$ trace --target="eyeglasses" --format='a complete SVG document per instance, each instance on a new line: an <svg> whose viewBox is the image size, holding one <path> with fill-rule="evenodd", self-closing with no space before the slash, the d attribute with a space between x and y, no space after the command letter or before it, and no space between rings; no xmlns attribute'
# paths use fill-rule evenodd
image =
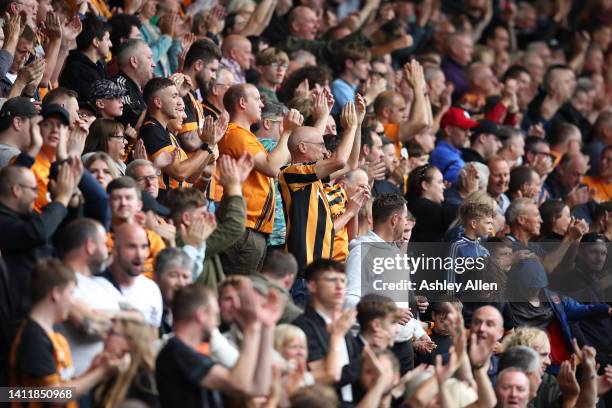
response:
<svg viewBox="0 0 612 408"><path fill-rule="evenodd" d="M386 135L385 131L383 130L379 132L375 132L378 136L383 137L387 136Z"/></svg>
<svg viewBox="0 0 612 408"><path fill-rule="evenodd" d="M283 64L275 62L272 63L268 65L274 69L281 68L286 69L288 68L288 64Z"/></svg>
<svg viewBox="0 0 612 408"><path fill-rule="evenodd" d="M34 186L34 187L23 184L16 184L23 188L31 190L33 193L38 194L38 186Z"/></svg>
<svg viewBox="0 0 612 408"><path fill-rule="evenodd" d="M321 149L325 147L325 143L323 142L315 142L307 141L303 141L303 143L306 143L316 145L320 148L321 148Z"/></svg>
<svg viewBox="0 0 612 408"><path fill-rule="evenodd" d="M369 74L372 75L376 75L382 77L384 77L388 74L384 72L374 71L370 71Z"/></svg>
<svg viewBox="0 0 612 408"><path fill-rule="evenodd" d="M114 139L118 139L125 140L127 139L125 135L121 134L119 135L113 135L109 136L109 138Z"/></svg>
<svg viewBox="0 0 612 408"><path fill-rule="evenodd" d="M153 175L143 176L135 178L135 180L139 183L146 182L144 181L153 182L157 180L158 180L159 174L155 174L157 175Z"/></svg>
<svg viewBox="0 0 612 408"><path fill-rule="evenodd" d="M216 82L215 85L216 86L227 86L229 87L233 85L231 84L229 84Z"/></svg>

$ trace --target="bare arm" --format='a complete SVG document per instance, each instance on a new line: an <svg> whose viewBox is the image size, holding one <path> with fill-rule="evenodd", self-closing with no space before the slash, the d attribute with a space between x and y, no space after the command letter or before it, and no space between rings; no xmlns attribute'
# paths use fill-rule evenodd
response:
<svg viewBox="0 0 612 408"><path fill-rule="evenodd" d="M243 30L241 30L240 34L246 36L254 35L259 36L269 24L274 12L278 0L263 0L258 4Z"/></svg>
<svg viewBox="0 0 612 408"><path fill-rule="evenodd" d="M357 94L355 101L355 107L357 118L357 125L354 132L354 138L351 151L346 165L340 170L333 173L330 177L334 179L338 178L351 171L356 169L359 164L359 159L361 147L361 126L365 117L366 107L366 100L361 95Z"/></svg>
<svg viewBox="0 0 612 408"><path fill-rule="evenodd" d="M47 86L52 78L55 71L62 42L62 36L61 23L59 17L54 13L47 13L47 18L45 24L44 33L47 37L48 41L45 47L46 68L41 83Z"/></svg>
<svg viewBox="0 0 612 408"><path fill-rule="evenodd" d="M303 117L297 110L293 109L287 113L283 119L283 132L280 137L276 146L273 150L266 155L265 153L261 152L254 156L255 170L269 177L277 177L281 167L285 165L290 161L291 157L287 144L290 136L294 129L300 126L303 122Z"/></svg>
<svg viewBox="0 0 612 408"><path fill-rule="evenodd" d="M319 179L323 179L342 169L347 165L353 146L354 137L356 132L357 124L357 116L354 103L348 102L344 107L341 114L341 123L344 130L343 135L334 155L327 159L318 161L315 165L316 174Z"/></svg>
<svg viewBox="0 0 612 408"><path fill-rule="evenodd" d="M412 60L410 63L405 65L404 70L405 75L414 92L414 101L412 105L411 115L409 120L401 124L399 130L399 139L405 142L410 140L414 135L433 123L433 117L431 113L431 106L428 99L425 95L426 85L424 78L422 67L416 60Z"/></svg>

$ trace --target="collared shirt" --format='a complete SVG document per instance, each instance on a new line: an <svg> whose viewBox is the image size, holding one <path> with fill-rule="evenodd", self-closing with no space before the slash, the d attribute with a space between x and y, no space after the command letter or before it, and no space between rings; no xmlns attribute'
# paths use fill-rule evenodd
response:
<svg viewBox="0 0 612 408"><path fill-rule="evenodd" d="M246 83L246 80L244 72L238 63L234 60L223 57L220 62L220 66L230 71L234 76L234 84L242 84Z"/></svg>
<svg viewBox="0 0 612 408"><path fill-rule="evenodd" d="M346 340L344 339L341 346L340 355L340 365L343 366L348 365L350 362ZM352 385L349 384L342 387L341 390L342 400L349 402L353 401ZM332 319L324 313L320 311L315 309L318 315L324 320L326 325L330 325L332 323Z"/></svg>
<svg viewBox="0 0 612 408"><path fill-rule="evenodd" d="M281 193L278 184L278 179L274 179L275 189L275 198L274 223L272 232L268 237L268 245L271 246L284 245L286 241L286 224ZM277 140L268 138L259 138L259 140L267 151L270 152L275 148L278 142Z"/></svg>
<svg viewBox="0 0 612 408"><path fill-rule="evenodd" d="M445 181L448 181L453 184L455 183L461 170L465 164L461 154L461 151L453 146L445 140L440 140L432 152L430 158L430 163L438 168L442 173Z"/></svg>

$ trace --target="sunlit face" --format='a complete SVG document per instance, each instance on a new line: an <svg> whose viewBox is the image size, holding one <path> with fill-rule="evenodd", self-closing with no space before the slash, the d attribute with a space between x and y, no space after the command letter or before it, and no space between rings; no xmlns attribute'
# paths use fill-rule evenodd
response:
<svg viewBox="0 0 612 408"><path fill-rule="evenodd" d="M256 87L252 86L248 86L246 89L246 97L243 99L244 103L244 112L250 120L252 124L261 120L261 111L264 105L259 92Z"/></svg>
<svg viewBox="0 0 612 408"><path fill-rule="evenodd" d="M110 194L110 204L113 218L124 220L131 220L134 215L142 208L142 203L136 192L133 188L121 188L113 190Z"/></svg>
<svg viewBox="0 0 612 408"><path fill-rule="evenodd" d="M116 239L115 245L113 249L113 261L123 273L129 277L135 277L144 272L145 262L149 255L149 243L148 238L145 232L142 228L137 228L129 232L124 232L120 239Z"/></svg>
<svg viewBox="0 0 612 408"><path fill-rule="evenodd" d="M72 302L71 302L76 286L75 282L69 282L65 287L59 290L59 297L56 302L58 309L59 320L57 320L58 323L65 321L68 317L69 313L71 309Z"/></svg>
<svg viewBox="0 0 612 408"><path fill-rule="evenodd" d="M60 140L61 132L67 132L68 128L61 119L51 116L44 119L40 122L40 130L43 141L44 146L52 149L56 149Z"/></svg>
<svg viewBox="0 0 612 408"><path fill-rule="evenodd" d="M157 198L159 193L159 171L152 166L143 166L134 167L133 172L134 178L138 184L142 191L145 191L151 195L152 197Z"/></svg>
<svg viewBox="0 0 612 408"><path fill-rule="evenodd" d="M382 149L384 155L383 158L386 168L388 172L392 172L397 166L399 162L396 156L395 151L395 146L389 142L388 144L384 145Z"/></svg>
<svg viewBox="0 0 612 408"><path fill-rule="evenodd" d="M488 189L489 193L494 197L498 197L508 189L509 182L510 178L510 169L508 163L504 160L497 160L489 165L490 174L489 178Z"/></svg>
<svg viewBox="0 0 612 408"><path fill-rule="evenodd" d="M540 232L542 221L538 208L534 203L529 205L525 206L524 212L518 217L520 221L522 218L522 223L520 223L521 228L532 236L539 236Z"/></svg>
<svg viewBox="0 0 612 408"><path fill-rule="evenodd" d="M192 274L190 269L180 267L176 266L172 266L165 270L161 275L156 277L156 281L159 286L165 305L171 305L175 295L178 290L192 282Z"/></svg>
<svg viewBox="0 0 612 408"><path fill-rule="evenodd" d="M127 138L121 130L119 130L108 137L107 146L107 152L112 159L118 162L122 160L125 154L125 149L127 145Z"/></svg>
<svg viewBox="0 0 612 408"><path fill-rule="evenodd" d="M568 206L564 206L560 213L558 215L553 221L553 231L561 235L565 235L568 229L571 222L571 217L570 210Z"/></svg>
<svg viewBox="0 0 612 408"><path fill-rule="evenodd" d="M176 119L179 115L182 109L184 109L184 103L176 87L177 86L172 85L163 89L159 91L157 95L154 99L156 101L161 105L160 110L168 120Z"/></svg>
<svg viewBox="0 0 612 408"><path fill-rule="evenodd" d="M110 54L110 50L112 47L112 43L110 39L110 34L107 30L103 36L101 40L99 40L98 53L100 58L104 58L108 55Z"/></svg>
<svg viewBox="0 0 612 408"><path fill-rule="evenodd" d="M442 174L438 169L434 169L433 171L429 171L431 175L431 180L429 181L423 180L423 196L428 199L436 203L442 203L444 200L444 193L445 187Z"/></svg>
<svg viewBox="0 0 612 408"><path fill-rule="evenodd" d="M315 12L309 8L300 9L299 14L296 19L292 22L291 26L291 30L297 37L302 38L308 40L314 40L316 37L320 23L318 18Z"/></svg>
<svg viewBox="0 0 612 408"><path fill-rule="evenodd" d="M305 362L307 354L307 346L301 338L297 337L292 339L285 342L282 347L280 352L282 356L285 360L294 360L301 361Z"/></svg>
<svg viewBox="0 0 612 408"><path fill-rule="evenodd" d="M333 308L341 306L344 302L346 283L346 274L332 270L321 272L317 279L308 282L309 293L320 303L325 306Z"/></svg>
<svg viewBox="0 0 612 408"><path fill-rule="evenodd" d="M473 220L473 225L476 235L481 238L485 239L493 235L494 229L493 217L483 217Z"/></svg>
<svg viewBox="0 0 612 408"><path fill-rule="evenodd" d="M502 408L526 408L529 401L530 389L530 384L526 375L519 371L505 372L501 377L498 377L495 389L498 401L498 405Z"/></svg>
<svg viewBox="0 0 612 408"><path fill-rule="evenodd" d="M288 62L278 61L264 66L260 67L260 70L263 80L269 84L276 85L280 85L285 77L288 66Z"/></svg>
<svg viewBox="0 0 612 408"><path fill-rule="evenodd" d="M250 69L254 58L252 51L252 46L250 41L246 38L239 42L233 50L233 57L243 71Z"/></svg>
<svg viewBox="0 0 612 408"><path fill-rule="evenodd" d="M236 311L239 304L239 297L238 290L233 287L228 285L223 288L220 294L219 299L219 303L220 315L223 322L230 324L234 322L236 318Z"/></svg>
<svg viewBox="0 0 612 408"><path fill-rule="evenodd" d="M108 166L105 161L101 160L95 160L89 165L88 169L92 174L96 180L100 183L105 190L110 182L111 182L113 178L111 170Z"/></svg>
<svg viewBox="0 0 612 408"><path fill-rule="evenodd" d="M390 113L388 119L389 123L394 123L399 124L406 120L408 115L407 110L406 102L404 98L400 95L396 95L393 99L393 104L389 108Z"/></svg>
<svg viewBox="0 0 612 408"><path fill-rule="evenodd" d="M491 306L485 306L478 309L474 312L470 326L470 334L476 334L478 340L485 340L492 337L499 341L503 334L503 321L499 312Z"/></svg>
<svg viewBox="0 0 612 408"><path fill-rule="evenodd" d="M543 336L539 338L532 347L535 351L539 354L541 363L541 374L543 375L547 368L551 363L551 348L550 343L547 337Z"/></svg>

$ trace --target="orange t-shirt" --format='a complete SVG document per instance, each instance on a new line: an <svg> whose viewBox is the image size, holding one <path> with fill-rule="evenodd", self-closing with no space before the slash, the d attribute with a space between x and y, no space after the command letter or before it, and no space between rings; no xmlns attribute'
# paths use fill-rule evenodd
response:
<svg viewBox="0 0 612 408"><path fill-rule="evenodd" d="M400 159L401 155L402 144L399 138L399 129L400 125L395 123L383 124L385 134L388 138L394 142L396 157Z"/></svg>
<svg viewBox="0 0 612 408"><path fill-rule="evenodd" d="M585 176L583 179L583 183L586 184L593 193L593 199L598 202L604 202L612 200L612 183L606 183L604 179L599 177L593 176Z"/></svg>
<svg viewBox="0 0 612 408"><path fill-rule="evenodd" d="M274 182L273 178L267 176L253 169L243 184L243 193L246 203L247 216L246 227L267 234L272 232L274 217L275 199ZM244 152L250 152L254 158L260 152L267 156L267 152L261 143L253 133L235 123L230 123L225 135L218 144L220 155L226 154L238 160Z"/></svg>
<svg viewBox="0 0 612 408"><path fill-rule="evenodd" d="M50 202L47 196L49 179L51 166L51 162L43 152L40 152L36 157L33 165L31 169L35 176L38 187L38 195L34 204L34 210L39 213L40 213L45 206Z"/></svg>

